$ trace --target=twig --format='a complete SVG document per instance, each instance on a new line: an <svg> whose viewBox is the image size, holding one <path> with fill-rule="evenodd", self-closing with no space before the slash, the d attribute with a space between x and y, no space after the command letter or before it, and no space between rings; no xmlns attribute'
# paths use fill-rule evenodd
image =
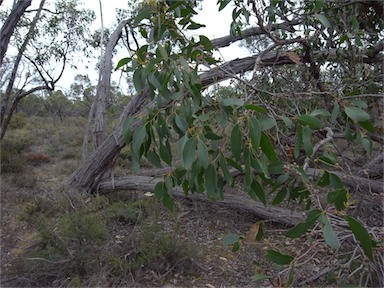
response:
<svg viewBox="0 0 384 288"><path fill-rule="evenodd" d="M327 127L326 127L323 129L327 131L327 133L326 138L317 143L313 148L313 151L311 156L309 158L308 155L305 159L303 167L303 170L306 171L309 166L309 162L311 159L313 155L315 155L316 152L319 148L327 143L331 142L333 139L333 132L331 128Z"/></svg>

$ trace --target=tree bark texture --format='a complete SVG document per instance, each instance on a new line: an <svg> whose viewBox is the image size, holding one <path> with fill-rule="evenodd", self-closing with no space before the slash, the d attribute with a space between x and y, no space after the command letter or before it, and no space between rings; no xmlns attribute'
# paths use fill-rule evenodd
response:
<svg viewBox="0 0 384 288"><path fill-rule="evenodd" d="M224 200L216 200L214 204L226 206L240 210L249 212L261 218L291 226L299 223L305 220L305 214L296 212L285 208L273 206L265 206L259 202L254 201L245 195L244 197L227 193L226 192ZM133 175L129 175L131 176L117 177L112 181L109 180L101 182L98 188L99 194L105 194L115 190L134 190L149 191L153 192L156 184L164 179L145 176ZM179 187L175 187L172 191L172 196L176 198L183 198L207 202L213 202L204 194L191 194L186 196L183 190Z"/></svg>
<svg viewBox="0 0 384 288"><path fill-rule="evenodd" d="M0 31L0 68L1 66L7 50L10 39L16 27L18 22L24 13L27 8L31 5L32 0L19 0L14 7L11 13L6 20L2 27Z"/></svg>
<svg viewBox="0 0 384 288"><path fill-rule="evenodd" d="M94 121L93 136L93 147L95 151L105 139L106 111L106 103L107 99L110 94L111 81L112 65L113 50L121 36L122 30L127 24L129 20L122 20L111 36L108 42L100 64L99 73L99 79L95 98L92 104L88 119L83 141L83 161L88 156L88 151L89 134Z"/></svg>

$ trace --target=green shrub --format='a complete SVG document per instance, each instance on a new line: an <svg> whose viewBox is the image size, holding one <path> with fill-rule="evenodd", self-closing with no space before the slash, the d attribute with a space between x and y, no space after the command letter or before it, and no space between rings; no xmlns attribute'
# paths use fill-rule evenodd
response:
<svg viewBox="0 0 384 288"><path fill-rule="evenodd" d="M1 173L19 173L24 171L26 166L26 158L21 155L19 150L20 150L18 145L13 145L12 141L10 141L6 139L4 139L0 144L0 149Z"/></svg>
<svg viewBox="0 0 384 288"><path fill-rule="evenodd" d="M119 201L110 205L107 209L105 213L106 216L108 220L113 220L117 222L119 224L132 224L136 223L143 218L143 210L141 209L139 201L134 201L127 204L120 201Z"/></svg>
<svg viewBox="0 0 384 288"><path fill-rule="evenodd" d="M13 173L12 177L14 185L19 188L29 188L27 189L35 188L38 182L37 180L38 180L36 172L32 170L26 171L24 170L26 166L23 166L23 170L18 172L19 173Z"/></svg>
<svg viewBox="0 0 384 288"><path fill-rule="evenodd" d="M8 129L21 129L25 127L28 123L28 117L26 113L22 112L18 112L18 113L13 114L8 126Z"/></svg>

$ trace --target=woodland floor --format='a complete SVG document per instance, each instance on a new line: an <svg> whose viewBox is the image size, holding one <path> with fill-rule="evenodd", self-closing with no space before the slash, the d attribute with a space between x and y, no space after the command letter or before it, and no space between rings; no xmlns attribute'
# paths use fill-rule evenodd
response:
<svg viewBox="0 0 384 288"><path fill-rule="evenodd" d="M175 212L170 212L159 203L154 196L143 191L116 191L95 200L93 196L81 195L62 200L57 193L66 194L61 185L80 161L68 156L68 147L58 145L52 150L52 140L31 145L30 152L43 151L50 160L38 162L29 161L24 171L20 173L2 173L1 181L1 287L85 287L218 287L283 287L288 286L337 287L346 285L374 286L377 281L371 264L363 261L364 269L352 275L353 268L332 271L343 251L336 253L325 244L319 232L315 230L310 235L295 239L286 238L283 234L289 227L263 219L259 219L252 214L212 203L188 200L177 200ZM48 223L55 222L52 235L64 235L58 223L68 215L78 213L82 208L104 217L107 231L102 241L83 244L80 248L74 244L67 244L66 251L59 253L44 241L42 229L36 222ZM383 227L382 196L369 194L364 197L354 196L359 203L349 212L358 216L372 227ZM266 258L268 248L295 256L298 260L290 282L289 266L275 265ZM232 252L230 247L225 247L221 241L224 236L231 233L244 236L238 252ZM264 220L264 238L258 242L252 239L252 228ZM361 282L363 272L373 277L370 285ZM115 204L129 209L125 211L110 208ZM73 253L84 253L85 257L79 261ZM241 193L232 188L228 193ZM73 206L74 210L61 208ZM133 208L129 203L136 203Z"/></svg>

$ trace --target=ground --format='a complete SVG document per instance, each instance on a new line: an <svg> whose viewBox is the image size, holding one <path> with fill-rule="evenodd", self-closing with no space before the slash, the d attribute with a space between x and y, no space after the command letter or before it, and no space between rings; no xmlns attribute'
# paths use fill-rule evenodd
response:
<svg viewBox="0 0 384 288"><path fill-rule="evenodd" d="M354 248L347 240L339 251L335 251L327 246L322 237L321 229L314 228L310 234L296 239L287 238L282 234L291 227L261 219L250 213L212 203L186 199L177 201L174 213L168 210L148 191L117 191L101 196L79 194L71 195L62 184L79 162L81 135L65 130L66 123L57 122L58 132L52 132L52 138L34 142L23 155L27 160L24 169L16 173L1 173L1 287L40 287L44 286L67 287L99 286L103 287L235 287L336 286L345 285L376 286L383 266L360 257L346 265ZM367 195L365 202L361 200L350 212L369 222L372 227L382 227L382 204L380 195ZM266 256L268 250L275 250L295 257L294 266L273 264ZM230 234L241 235L239 250L233 253L231 244L226 247L222 240ZM259 228L262 222L264 226L263 239L255 241L255 229ZM377 253L376 260L382 264L382 253ZM229 189L228 193L240 193Z"/></svg>

